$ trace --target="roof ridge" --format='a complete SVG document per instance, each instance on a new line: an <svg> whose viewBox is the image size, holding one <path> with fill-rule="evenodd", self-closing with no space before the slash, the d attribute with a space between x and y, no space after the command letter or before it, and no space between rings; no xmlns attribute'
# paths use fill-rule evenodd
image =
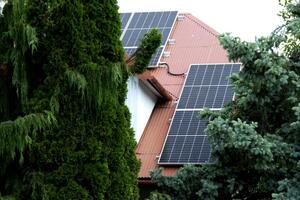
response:
<svg viewBox="0 0 300 200"><path fill-rule="evenodd" d="M188 18L195 23L200 26L208 32L214 36L217 37L219 36L219 33L215 30L202 21L195 17L190 13L181 13L184 15Z"/></svg>

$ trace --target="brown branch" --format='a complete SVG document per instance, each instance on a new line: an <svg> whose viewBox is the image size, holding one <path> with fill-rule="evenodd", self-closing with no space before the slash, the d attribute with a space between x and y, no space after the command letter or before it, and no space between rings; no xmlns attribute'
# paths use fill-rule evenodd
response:
<svg viewBox="0 0 300 200"><path fill-rule="evenodd" d="M8 74L8 68L7 64L0 64L0 75L3 76L7 76Z"/></svg>

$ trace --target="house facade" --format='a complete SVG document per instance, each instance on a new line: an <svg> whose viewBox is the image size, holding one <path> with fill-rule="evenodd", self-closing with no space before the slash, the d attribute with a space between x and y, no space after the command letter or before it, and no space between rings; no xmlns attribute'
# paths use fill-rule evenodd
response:
<svg viewBox="0 0 300 200"><path fill-rule="evenodd" d="M162 49L162 52L158 60L157 66L150 66L144 74L135 77L131 77L128 84L128 93L127 104L132 114L132 125L136 133L136 137L138 144L136 150L136 156L141 162L141 168L139 174L139 182L140 186L146 186L151 184L150 171L164 166L163 175L173 175L182 165L162 165L158 162L161 155L171 122L183 88L187 75L189 69L192 64L206 64L229 63L226 51L223 49L218 40L218 33L210 27L189 13L177 13L176 19L172 25L170 32Z"/></svg>

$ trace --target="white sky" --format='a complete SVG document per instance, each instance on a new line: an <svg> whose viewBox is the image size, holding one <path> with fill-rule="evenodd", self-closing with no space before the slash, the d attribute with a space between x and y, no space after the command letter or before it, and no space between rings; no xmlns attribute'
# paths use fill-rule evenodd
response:
<svg viewBox="0 0 300 200"><path fill-rule="evenodd" d="M189 12L213 28L220 33L231 32L234 36L238 36L247 41L254 41L255 36L266 36L278 26L283 23L282 22L281 18L277 15L281 8L278 4L278 0L118 0L120 8L120 12L130 12L153 11L177 10L180 12ZM0 8L1 6L1 0L0 1Z"/></svg>
<svg viewBox="0 0 300 200"><path fill-rule="evenodd" d="M119 8L120 6L119 12L130 12L153 11L177 10L180 12L186 12L190 13L213 28L220 33L231 32L234 36L238 36L247 41L254 41L255 36L266 36L282 23L281 18L277 15L281 8L278 3L278 0L118 0Z"/></svg>

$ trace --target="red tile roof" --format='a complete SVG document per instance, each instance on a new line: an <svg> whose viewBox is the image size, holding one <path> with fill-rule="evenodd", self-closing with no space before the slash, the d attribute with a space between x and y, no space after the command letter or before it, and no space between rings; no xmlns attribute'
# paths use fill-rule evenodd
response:
<svg viewBox="0 0 300 200"><path fill-rule="evenodd" d="M173 98L170 92L167 91L160 83L156 78L155 76L151 75L151 73L150 71L146 71L146 72L138 76L141 81L148 82L151 86L153 88L160 94L162 99L164 100L171 101Z"/></svg>
<svg viewBox="0 0 300 200"><path fill-rule="evenodd" d="M166 46L165 50L170 52L170 57L162 57L161 62L166 62L170 67L170 71L173 73L185 73L188 71L190 64L207 63L228 63L227 53L218 42L218 33L214 30L190 14L185 13L183 14L179 14L184 16L183 20L176 21L175 25L172 31L170 38L175 40L175 44L170 44ZM174 96L173 101L169 101L164 103L161 102L156 105L146 126L142 136L139 142L136 150L136 154L141 163L139 178L143 180L150 177L149 173L150 171L159 167L157 163L160 154L167 134L171 119L174 113L176 105L176 97L178 98L184 82L185 76L173 76L167 73L167 68L163 67L153 69L149 69L147 73L149 73L157 79L160 84ZM164 174L167 175L173 175L178 169L177 167L165 167Z"/></svg>

